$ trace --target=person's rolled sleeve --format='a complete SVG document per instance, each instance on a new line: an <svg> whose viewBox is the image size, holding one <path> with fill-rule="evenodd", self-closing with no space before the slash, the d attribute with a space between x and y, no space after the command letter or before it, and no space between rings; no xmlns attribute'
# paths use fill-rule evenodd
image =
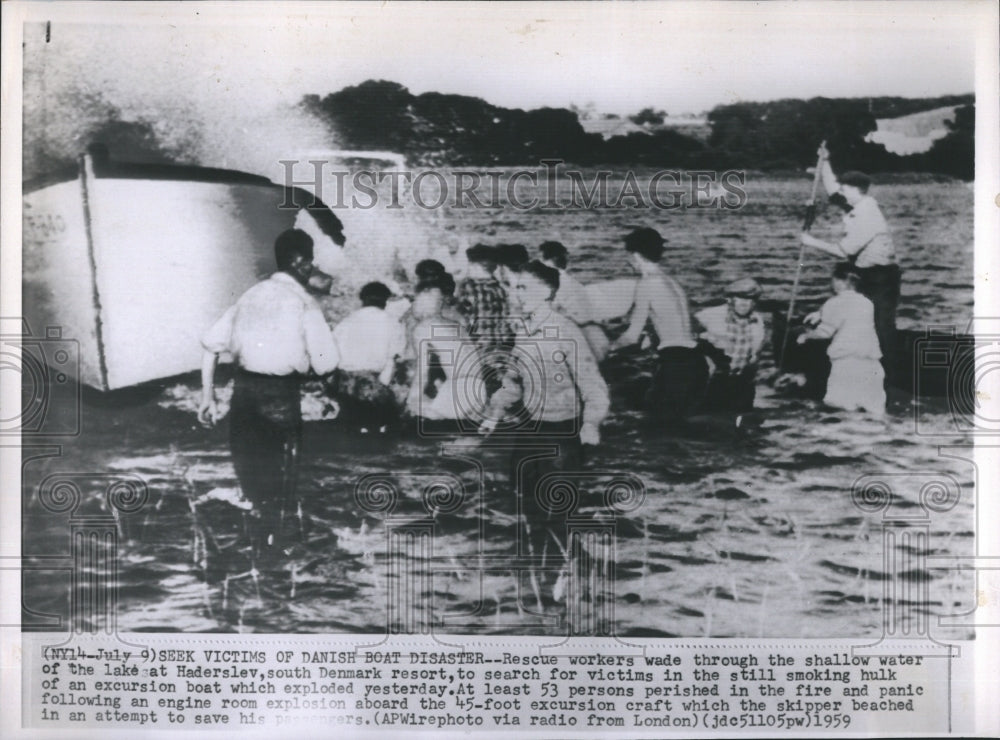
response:
<svg viewBox="0 0 1000 740"><path fill-rule="evenodd" d="M217 354L232 352L232 341L234 321L237 307L235 305L230 307L202 337L202 346L206 351Z"/></svg>

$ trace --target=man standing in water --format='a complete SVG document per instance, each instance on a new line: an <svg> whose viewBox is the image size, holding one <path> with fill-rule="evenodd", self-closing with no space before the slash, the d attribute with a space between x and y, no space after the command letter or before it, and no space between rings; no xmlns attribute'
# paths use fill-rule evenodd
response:
<svg viewBox="0 0 1000 740"><path fill-rule="evenodd" d="M311 368L320 376L336 369L339 359L337 347L319 305L305 288L313 271L313 240L302 230L290 229L279 235L275 243L276 273L246 291L203 336L202 394L197 418L208 427L220 418L214 391L215 370L222 352L230 355L234 363L234 387L230 412L230 442L234 468L243 492L253 504L257 519L252 532L254 552L277 552L285 509L294 502L301 430L300 380Z"/></svg>
<svg viewBox="0 0 1000 740"><path fill-rule="evenodd" d="M551 485L538 487L549 473L578 471L582 464L582 445L597 445L600 440L599 427L609 409L608 389L581 330L572 321L553 309L551 302L559 287L559 271L533 260L514 276L514 300L524 318L516 333L510 372L516 373L526 397L511 394L507 408L494 409L498 417L511 410L516 402L523 402L524 412L517 429L511 466L528 532L529 555L545 560L548 553L564 546L565 520L560 521L553 511ZM488 433L497 428L498 418L485 421L480 431ZM549 538L556 538L557 546L549 547Z"/></svg>
<svg viewBox="0 0 1000 740"><path fill-rule="evenodd" d="M873 303L875 325L885 367L890 368L895 345L895 319L900 294L901 272L896 262L891 232L877 201L868 193L872 178L861 172L853 171L844 173L838 180L829 163L829 153L824 145L818 150L821 174L827 193L841 193L850 207L843 216L845 235L837 242L823 241L806 232L801 235L802 242L807 246L819 249L853 264L860 279L860 292Z"/></svg>
<svg viewBox="0 0 1000 740"><path fill-rule="evenodd" d="M753 410L756 387L757 362L765 340L765 330L762 317L753 308L762 291L755 278L745 277L734 281L726 287L727 303L703 309L694 316L704 329L701 337L708 346L707 353L715 365L706 394L706 409L741 415Z"/></svg>
<svg viewBox="0 0 1000 740"><path fill-rule="evenodd" d="M557 241L545 241L539 247L542 263L556 269L559 274L560 286L552 304L558 311L572 320L580 327L588 342L595 357L599 362L603 360L610 344L605 332L598 324L593 322L593 314L585 287L567 271L568 259L568 251L564 245Z"/></svg>
<svg viewBox="0 0 1000 740"><path fill-rule="evenodd" d="M664 253L664 240L654 228L637 228L625 237L625 248L640 276L635 292L630 325L624 334L612 344L612 351L638 343L647 323L651 321L658 338L658 362L647 397L647 407L660 424L669 426L681 421L695 411L704 394L708 373L706 359L695 349L687 298L680 285L663 271L658 264Z"/></svg>

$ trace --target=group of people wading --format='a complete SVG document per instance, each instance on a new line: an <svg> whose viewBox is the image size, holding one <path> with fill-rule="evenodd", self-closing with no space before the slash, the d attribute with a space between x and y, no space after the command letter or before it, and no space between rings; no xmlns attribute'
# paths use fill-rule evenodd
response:
<svg viewBox="0 0 1000 740"><path fill-rule="evenodd" d="M281 234L275 242L276 273L248 290L204 335L203 394L198 417L208 426L220 418L214 390L219 356L230 355L234 365L234 387L229 416L233 462L243 494L254 504L254 548L280 547L283 515L294 500L302 426L300 383L312 373L341 407L338 421L359 434L382 435L409 416L423 435L469 435L484 440L502 436L512 452L512 480L529 534L526 548L536 555L547 551L546 527L536 523L552 518L537 501L537 484L549 473L580 469L583 445L596 445L611 402L599 364L608 352L647 344L651 327L656 339L656 363L643 406L648 424L676 429L697 413L721 414L735 430L753 408L757 367L765 336L764 320L754 307L762 289L753 277L741 277L726 285L726 302L692 314L684 288L662 266L666 242L655 229L643 226L624 236L624 248L637 274L628 327L613 343L595 322L587 290L567 270L568 250L557 241L544 242L534 260L521 244L475 245L466 250L468 268L458 282L439 261L425 260L416 265L410 303L404 314L387 310L393 292L382 282L367 283L359 292L361 306L331 329L310 287L328 284L313 269L313 239L295 228ZM881 415L885 405L880 359L892 335L899 282L889 231L863 174L847 173L837 180L824 157L822 173L830 192L841 192L849 207L844 238L832 244L803 233L803 242L846 259L833 271L834 296L806 320L813 326L797 340L829 338L832 367L826 403ZM559 452L542 458L537 449L550 445Z"/></svg>

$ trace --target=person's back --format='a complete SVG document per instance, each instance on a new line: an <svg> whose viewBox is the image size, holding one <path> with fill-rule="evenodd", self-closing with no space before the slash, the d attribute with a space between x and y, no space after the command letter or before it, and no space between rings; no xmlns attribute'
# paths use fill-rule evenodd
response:
<svg viewBox="0 0 1000 740"><path fill-rule="evenodd" d="M659 348L674 347L694 347L687 297L682 287L672 278L660 269L643 275L637 285L636 302L643 300L648 303L650 320L659 340Z"/></svg>
<svg viewBox="0 0 1000 740"><path fill-rule="evenodd" d="M885 373L879 361L882 355L876 330L874 306L868 298L856 292L860 279L855 267L847 263L840 263L834 270L833 280L834 296L825 302L819 311L806 317L807 323L814 324L815 328L801 335L797 340L800 344L810 339L830 339L827 353L832 363L824 402L831 406L852 410L862 409L876 415L884 414L886 399L884 388Z"/></svg>
<svg viewBox="0 0 1000 740"><path fill-rule="evenodd" d="M397 355L402 354L405 347L405 332L403 326L383 309L373 306L365 306L351 313L334 328L333 335L337 343L341 358L340 369L349 372L381 372Z"/></svg>
<svg viewBox="0 0 1000 740"><path fill-rule="evenodd" d="M832 297L826 301L820 311L822 324L829 325L834 331L827 353L831 360L849 357L877 360L882 357L874 322L874 307L871 301L861 294L852 290L847 290Z"/></svg>
<svg viewBox="0 0 1000 740"><path fill-rule="evenodd" d="M355 311L338 324L332 332L340 353L340 366L327 381L327 392L341 403L341 417L357 424L363 434L373 428L383 431L397 420L398 410L395 396L389 387L395 366L396 356L402 355L406 347L405 327L384 308L392 292L383 283L374 282L364 285L360 294L363 307Z"/></svg>
<svg viewBox="0 0 1000 740"><path fill-rule="evenodd" d="M277 272L267 279L256 284L243 294L233 308L232 323L227 331L230 346L226 348L241 367L251 371L275 376L307 372L311 364L319 364L318 371L323 373L329 369L325 363L315 363L308 355L308 344L304 344L300 334L289 329L304 324L307 320L322 329L322 315L316 302L295 280L285 273Z"/></svg>
<svg viewBox="0 0 1000 740"><path fill-rule="evenodd" d="M336 369L340 354L320 308L306 289L313 271L313 238L295 228L281 233L275 241L275 260L278 272L247 291L203 335L202 398L198 411L199 422L209 427L221 418L215 396L215 373L220 356L230 354L235 364L229 419L230 450L240 488L254 506L249 529L253 556L280 550L283 517L295 507L297 472L302 431L300 378L311 369L322 375Z"/></svg>

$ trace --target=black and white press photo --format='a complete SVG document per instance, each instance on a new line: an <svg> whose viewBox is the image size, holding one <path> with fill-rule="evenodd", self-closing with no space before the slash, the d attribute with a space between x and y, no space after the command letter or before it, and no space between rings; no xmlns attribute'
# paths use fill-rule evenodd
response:
<svg viewBox="0 0 1000 740"><path fill-rule="evenodd" d="M5 132L21 132L4 150L3 430L5 547L19 565L18 639L120 637L123 645L192 645L190 635L251 651L265 635L386 641L413 636L443 644L518 644L516 638L679 649L702 639L733 655L769 640L819 648L794 701L822 698L833 666L868 666L818 655L837 641L909 640L942 661L990 637L978 610L996 602L981 570L991 553L988 491L997 386L991 375L989 245L996 245L996 10L991 4L633 4L11 4L5 7ZM644 707L578 706L580 720L529 724L598 733L620 714L637 727L734 728L720 704L695 723L667 713L647 688ZM912 681L872 673L865 678L888 693L840 693L815 721L817 729L844 729L863 702L921 701ZM68 687L52 686L33 710L69 714Z"/></svg>

